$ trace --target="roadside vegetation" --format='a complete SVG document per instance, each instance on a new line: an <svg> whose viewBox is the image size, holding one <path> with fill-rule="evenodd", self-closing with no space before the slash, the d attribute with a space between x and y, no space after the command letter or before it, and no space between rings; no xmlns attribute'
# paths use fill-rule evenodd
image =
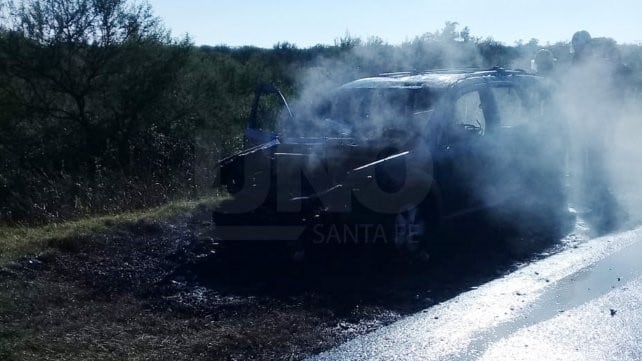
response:
<svg viewBox="0 0 642 361"><path fill-rule="evenodd" d="M71 221L56 222L37 226L20 225L8 226L0 226L0 267L8 261L25 254L36 254L42 252L51 247L60 248L65 248L68 242L72 243L89 236L103 233L112 228L116 228L128 225L136 225L142 223L148 223L163 222L196 212L205 212L216 206L225 196L219 195L190 200L178 201L171 201L160 206L138 210L127 211L109 215L91 216Z"/></svg>

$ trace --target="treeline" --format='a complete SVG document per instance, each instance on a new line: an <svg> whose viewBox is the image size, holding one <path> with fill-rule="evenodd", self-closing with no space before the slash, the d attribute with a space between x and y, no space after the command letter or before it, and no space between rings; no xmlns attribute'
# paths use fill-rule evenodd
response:
<svg viewBox="0 0 642 361"><path fill-rule="evenodd" d="M16 2L0 1L2 24L0 31L0 223L40 223L93 214L154 206L174 198L193 197L210 191L214 180L216 159L242 147L242 131L251 106L254 88L263 83L275 83L287 96L294 97L306 86L306 75L310 69L317 69L337 83L361 76L400 70L419 70L452 67L528 66L529 59L539 46L535 40L525 44L506 46L492 40L472 37L468 29L458 30L457 23L447 23L443 29L420 36L396 47L374 38L364 41L346 35L331 45L301 49L289 43L280 43L269 49L250 47L195 47L188 38L174 39L146 3L123 0L25 0ZM638 46L627 50L640 59ZM561 49L568 53L568 44L556 44Z"/></svg>

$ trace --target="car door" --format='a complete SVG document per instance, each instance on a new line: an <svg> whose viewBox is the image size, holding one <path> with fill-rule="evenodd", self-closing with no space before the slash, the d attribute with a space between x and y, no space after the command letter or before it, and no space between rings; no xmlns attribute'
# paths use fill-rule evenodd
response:
<svg viewBox="0 0 642 361"><path fill-rule="evenodd" d="M444 200L443 205L446 217L456 217L477 211L488 206L487 198L485 194L493 183L492 144L488 139L491 129L495 127L496 119L492 97L484 83L475 87L469 88L455 93L450 104L449 114L445 118L444 132L441 138L440 154L435 165L435 172L442 196Z"/></svg>
<svg viewBox="0 0 642 361"><path fill-rule="evenodd" d="M554 112L544 90L535 84L514 82L498 84L490 88L497 111L498 121L494 136L496 147L505 151L496 153L495 162L502 176L498 181L497 187L501 189L501 195L506 199L517 199L519 203L539 202L541 198L553 198L563 202L562 188L564 159L565 155L559 136L561 127L554 122Z"/></svg>
<svg viewBox="0 0 642 361"><path fill-rule="evenodd" d="M277 138L277 127L279 118L283 116L293 118L292 112L285 98L279 89L273 85L269 84L263 84L256 89L251 111L247 126L244 135L244 145L248 148L257 145L269 142Z"/></svg>

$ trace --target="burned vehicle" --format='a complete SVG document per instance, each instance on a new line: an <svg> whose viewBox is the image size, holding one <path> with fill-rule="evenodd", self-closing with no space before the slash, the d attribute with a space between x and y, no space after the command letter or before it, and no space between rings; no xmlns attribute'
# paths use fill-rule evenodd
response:
<svg viewBox="0 0 642 361"><path fill-rule="evenodd" d="M258 94L246 134L246 150L220 161L220 180L233 196L213 214L217 230L223 239L289 242L293 248L302 251L315 244L382 244L404 252L422 252L438 241L440 230L447 228L469 227L471 223L462 221L472 217L512 232L533 231L549 232L559 227L557 220L567 209L563 186L564 160L563 135L544 80L524 72L496 68L488 70L437 71L421 73L394 73L356 80L342 86L332 93L292 110L275 87L263 87L259 93L272 93L285 104L275 131L275 121L263 121Z"/></svg>

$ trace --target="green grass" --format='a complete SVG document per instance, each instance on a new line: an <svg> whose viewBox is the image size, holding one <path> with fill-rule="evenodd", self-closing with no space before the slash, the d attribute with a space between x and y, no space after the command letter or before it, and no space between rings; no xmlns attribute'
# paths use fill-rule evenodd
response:
<svg viewBox="0 0 642 361"><path fill-rule="evenodd" d="M51 240L58 239L76 238L102 232L113 226L132 224L143 220L156 221L163 220L189 212L204 207L213 207L225 198L222 196L210 196L195 200L174 201L158 207L143 210L123 212L118 214L89 217L73 221L54 223L42 226L8 226L0 227L0 265L21 255L38 253L46 249Z"/></svg>

